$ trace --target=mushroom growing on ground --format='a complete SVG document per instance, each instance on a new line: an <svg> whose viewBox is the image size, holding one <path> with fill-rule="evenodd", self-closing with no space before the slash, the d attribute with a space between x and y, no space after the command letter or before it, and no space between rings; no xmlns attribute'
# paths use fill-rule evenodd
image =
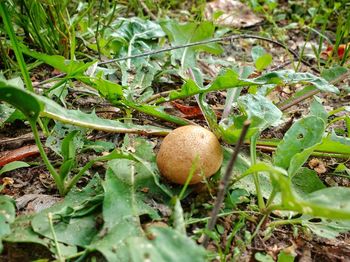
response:
<svg viewBox="0 0 350 262"><path fill-rule="evenodd" d="M161 174L173 183L181 184L185 184L186 181L192 167L195 165L196 169L189 184L195 184L201 182L205 177L207 178L218 172L223 160L223 154L221 146L216 136L211 132L204 128L199 126L190 125L178 128L169 133L164 139L160 147L157 157L157 164Z"/></svg>

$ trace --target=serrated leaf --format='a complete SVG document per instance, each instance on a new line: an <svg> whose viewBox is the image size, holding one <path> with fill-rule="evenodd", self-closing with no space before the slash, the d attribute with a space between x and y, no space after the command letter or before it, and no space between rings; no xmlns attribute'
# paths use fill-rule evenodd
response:
<svg viewBox="0 0 350 262"><path fill-rule="evenodd" d="M215 31L215 27L212 23L207 21L199 23L193 23L179 24L178 22L169 20L162 23L161 26L168 36L171 43L175 46L196 42L212 38ZM181 50L173 50L172 53L173 60L179 60L183 69L196 66L196 53L200 51L205 51L217 55L222 53L223 49L216 43L211 43L207 44L199 45L191 47L188 47Z"/></svg>
<svg viewBox="0 0 350 262"><path fill-rule="evenodd" d="M123 87L120 85L110 81L102 78L102 76L98 76L95 78L91 78L91 82L94 83L94 88L99 91L99 92L102 96L110 101L118 100L119 99L123 97Z"/></svg>
<svg viewBox="0 0 350 262"><path fill-rule="evenodd" d="M333 220L322 218L316 218L305 215L300 218L302 221L302 225L307 227L308 228L314 233L319 236L325 238L334 238L338 237L341 233L349 232L350 230L350 220L346 221L342 220Z"/></svg>
<svg viewBox="0 0 350 262"><path fill-rule="evenodd" d="M291 70L284 70L267 73L257 78L249 79L240 78L234 70L228 69L223 73L216 77L211 84L203 88L199 86L192 80L187 80L182 86L180 91L174 91L170 92L169 96L165 98L161 98L157 100L157 103L179 99L180 99L202 93L208 93L206 92L225 90L231 88L236 88L246 86L259 86L271 84L293 84L301 82L309 83L315 86L319 90L328 92L339 93L339 90L334 85L330 84L324 79L311 74L312 73L305 73L295 72Z"/></svg>
<svg viewBox="0 0 350 262"><path fill-rule="evenodd" d="M97 62L95 61L90 62L86 63L81 61L70 60L66 60L63 56L55 55L49 55L31 50L28 48L24 46L22 46L22 52L30 56L42 61L51 66L66 74L71 77L79 75L82 75L89 67L95 63Z"/></svg>
<svg viewBox="0 0 350 262"><path fill-rule="evenodd" d="M248 94L238 98L238 104L242 110L247 116L247 120L248 119L252 121L251 127L258 127L261 131L269 126L273 125L275 123L280 120L282 116L282 112L269 100L265 97L261 95L256 95Z"/></svg>
<svg viewBox="0 0 350 262"><path fill-rule="evenodd" d="M0 100L4 101L12 105L18 109L26 116L28 120L32 121L36 121L43 108L43 103L30 93L22 89L11 86L8 81L0 80Z"/></svg>
<svg viewBox="0 0 350 262"><path fill-rule="evenodd" d="M162 128L145 125L137 125L125 123L118 121L99 118L93 113L90 114L84 113L78 110L68 110L62 107L53 101L45 97L31 93L25 90L10 86L5 83L0 81L0 99L12 104L23 112L27 118L34 121L39 116L47 117L66 123L78 126L99 130L121 133L136 133L159 134L166 134L171 130Z"/></svg>
<svg viewBox="0 0 350 262"><path fill-rule="evenodd" d="M325 137L322 140L321 144L319 144L316 148L317 151L324 152L331 152L350 156L350 148L348 140L343 137L335 137L334 135L330 134Z"/></svg>
<svg viewBox="0 0 350 262"><path fill-rule="evenodd" d="M119 103L132 108L138 111L145 113L149 115L154 116L167 121L175 123L179 125L187 125L188 123L187 121L183 119L169 114L164 111L164 107L160 106L154 106L146 104L141 104L135 103L129 100L121 100L123 101L119 101Z"/></svg>
<svg viewBox="0 0 350 262"><path fill-rule="evenodd" d="M286 84L294 84L300 82L304 82L309 83L313 85L318 89L322 91L335 93L338 94L339 90L333 85L329 83L324 79L320 77L318 77L310 73L307 73L295 72L291 70L280 70L282 71L277 71L268 73L252 80L256 82L281 83L282 82Z"/></svg>

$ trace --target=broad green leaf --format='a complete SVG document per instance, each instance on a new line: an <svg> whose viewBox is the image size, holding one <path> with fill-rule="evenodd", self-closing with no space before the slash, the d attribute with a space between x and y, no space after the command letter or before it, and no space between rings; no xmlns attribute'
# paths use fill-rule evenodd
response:
<svg viewBox="0 0 350 262"><path fill-rule="evenodd" d="M255 66L258 71L261 71L268 67L271 64L272 60L272 56L266 52L264 48L260 46L254 46L251 51L251 53Z"/></svg>
<svg viewBox="0 0 350 262"><path fill-rule="evenodd" d="M325 127L325 124L323 120L317 117L313 116L309 116L295 122L292 126L286 133L282 141L278 144L274 158L274 165L287 169L290 167L294 174L303 163L302 162L310 155L312 151L306 149L313 147L321 142Z"/></svg>
<svg viewBox="0 0 350 262"><path fill-rule="evenodd" d="M324 107L323 106L319 98L318 97L314 97L314 99L312 103L311 102L310 111L310 115L312 115L321 118L326 124L328 119L328 114Z"/></svg>
<svg viewBox="0 0 350 262"><path fill-rule="evenodd" d="M127 183L121 179L117 173L114 173L112 169L108 169L106 173L106 180L103 184L105 192L103 204L103 215L105 223L104 226L106 227L110 227L126 219L134 218L137 220L140 215L148 214L153 215L151 214L155 212L143 202L142 194L141 196L139 193L133 191L133 186ZM134 168L129 164L129 176L134 176Z"/></svg>
<svg viewBox="0 0 350 262"><path fill-rule="evenodd" d="M52 129L51 128L50 134L46 140L45 145L55 152L56 154L61 156L63 159L64 157L62 154L62 145L63 141L67 135L73 132L79 132L79 135L75 136L74 142L74 146L76 150L80 150L83 148L84 144L84 138L87 131L87 129L67 124L64 124L58 121L57 121Z"/></svg>
<svg viewBox="0 0 350 262"><path fill-rule="evenodd" d="M170 41L173 46L177 46L200 41L212 38L215 31L215 27L212 23L207 21L199 23L192 23L180 24L175 21L169 20L161 23L162 28L166 33ZM173 60L179 60L181 65L183 69L196 66L196 52L203 51L218 55L223 51L219 44L215 43L207 43L209 44L197 45L192 47L188 47L180 50L173 50L172 53Z"/></svg>
<svg viewBox="0 0 350 262"><path fill-rule="evenodd" d="M0 197L0 254L3 250L2 239L3 237L11 232L10 225L15 219L16 212L15 207L15 205L13 199L9 198L8 196L2 195Z"/></svg>
<svg viewBox="0 0 350 262"><path fill-rule="evenodd" d="M259 46L253 46L251 50L251 55L254 62L256 62L259 58L260 57L264 55L265 53L266 55L266 51L263 47Z"/></svg>
<svg viewBox="0 0 350 262"><path fill-rule="evenodd" d="M165 34L161 27L157 22L143 19L136 17L130 18L119 18L112 23L113 31L110 35L110 39L107 44L118 57L122 57L139 54L154 50L158 47L158 38L164 37ZM122 73L122 84L129 86L126 91L126 99L133 99L141 95L147 87L151 86L155 76L161 69L157 61L152 60L149 56L145 56L119 62ZM129 77L129 69L135 69L135 73L133 77ZM158 58L164 56L164 54L158 54Z"/></svg>
<svg viewBox="0 0 350 262"><path fill-rule="evenodd" d="M226 142L230 144L233 144L237 142L241 134L244 122L247 118L246 116L240 115L241 116L236 116L228 117L225 121L221 121L219 127L220 133L219 137L220 137ZM248 139L252 136L256 134L260 130L259 127L250 127L246 135L246 139Z"/></svg>
<svg viewBox="0 0 350 262"><path fill-rule="evenodd" d="M315 149L317 145L315 145L305 149L301 152L297 153L291 158L290 163L288 170L288 173L290 177L293 177L307 160L312 153Z"/></svg>
<svg viewBox="0 0 350 262"><path fill-rule="evenodd" d="M85 63L81 61L67 60L62 56L56 55L49 55L31 50L28 48L24 46L22 46L22 51L26 54L47 64L55 68L71 77L82 75L89 67L95 63L97 62L95 61Z"/></svg>
<svg viewBox="0 0 350 262"><path fill-rule="evenodd" d="M290 253L284 252L286 251L281 251L278 255L278 257L277 262L294 262L296 254L295 255Z"/></svg>
<svg viewBox="0 0 350 262"><path fill-rule="evenodd" d="M267 73L259 77L251 79L246 79L240 78L238 74L234 70L229 69L215 78L211 84L204 88L200 88L193 80L187 80L182 87L180 91L172 91L168 97L158 99L156 103L160 103L173 100L180 99L202 93L208 93L206 92L225 90L231 88L236 88L246 86L259 86L271 84L295 84L301 82L305 82L314 85L318 89L322 91L329 92L338 93L339 91L335 86L328 83L325 79L315 76L310 73L305 73L295 72L291 70L284 70Z"/></svg>
<svg viewBox="0 0 350 262"><path fill-rule="evenodd" d="M236 188L238 189L233 189L227 196L225 200L225 209L227 209L231 210L236 208L238 204L250 201L248 197L249 197L249 193L244 189Z"/></svg>
<svg viewBox="0 0 350 262"><path fill-rule="evenodd" d="M272 102L265 97L261 95L254 95L248 94L238 98L238 104L247 117L247 119L252 121L251 127L258 127L262 130L274 124L281 119L282 113Z"/></svg>
<svg viewBox="0 0 350 262"><path fill-rule="evenodd" d="M102 76L98 76L95 78L91 78L91 82L94 83L94 88L99 91L99 92L102 96L110 101L113 101L119 99L124 96L123 95L123 87L120 85L110 81L102 78Z"/></svg>
<svg viewBox="0 0 350 262"><path fill-rule="evenodd" d="M123 100L119 102L119 103L132 108L138 111L145 113L149 115L154 116L167 121L175 123L179 125L185 125L189 124L189 122L181 118L168 114L165 112L163 107L159 106L155 106L144 104L138 104L133 102L129 100Z"/></svg>
<svg viewBox="0 0 350 262"><path fill-rule="evenodd" d="M250 159L244 154L239 154L235 163L232 175L233 178L241 175L246 172L246 174L254 173L256 171L250 170L248 173L247 170L251 167ZM237 189L237 188L245 190L251 194L256 194L256 190L254 186L253 176L245 176L245 177L232 185L230 189ZM272 190L272 187L269 176L265 173L261 172L260 175L260 184L263 196L266 198L268 198ZM223 176L230 158L232 155L232 149L224 147L224 158L222 166L220 170L221 174L221 178ZM263 165L261 168L265 168ZM267 166L266 169L270 169ZM258 167L260 166L255 166Z"/></svg>
<svg viewBox="0 0 350 262"><path fill-rule="evenodd" d="M233 70L229 69L215 78L211 84L204 88L202 88L198 85L197 85L195 81L190 79L185 82L182 87L180 91L172 91L167 98L161 98L157 100L157 103L179 99L185 98L191 96L202 93L205 93L213 91L226 90L226 89L249 85L249 82L239 79L239 75Z"/></svg>
<svg viewBox="0 0 350 262"><path fill-rule="evenodd" d="M115 53L119 55L119 57L127 55L128 49L132 48L132 54L136 54L141 53L146 51L155 50L152 44L152 40L166 36L160 25L154 21L146 20L136 17L130 18L120 18L114 21L113 25L114 29L111 35L112 39L112 43ZM137 64L144 60L144 58L140 60L140 58L133 60L133 62L138 61Z"/></svg>
<svg viewBox="0 0 350 262"><path fill-rule="evenodd" d="M43 108L43 104L40 100L36 99L36 97L27 91L10 85L8 81L0 80L0 100L4 101L12 105L18 109L31 121L36 121Z"/></svg>
<svg viewBox="0 0 350 262"><path fill-rule="evenodd" d="M130 218L123 220L109 228L104 227L103 231L100 232L101 236L97 236L92 242L92 244L87 248L91 251L97 250L104 256L107 261L112 262L127 262L131 261L132 254L129 249L127 245L127 241L133 237L142 236L142 234L139 223L135 218L130 217ZM134 246L132 252L136 252L137 248L136 250Z"/></svg>
<svg viewBox="0 0 350 262"><path fill-rule="evenodd" d="M343 74L344 74L348 71L345 67L337 66L332 68L326 69L324 69L321 74L321 78L322 77L328 81L331 81L335 79Z"/></svg>
<svg viewBox="0 0 350 262"><path fill-rule="evenodd" d="M136 176L135 178L134 185L135 189L141 189L147 187L151 189L149 193L151 195L153 193L159 197L164 198L164 193L170 198L178 193L175 189L176 188L172 189L168 186L164 184L160 184L158 170L155 161L155 157L153 151L148 152L148 156L151 157L151 161L147 160L143 154L141 158L137 154L121 152L114 150L116 151L110 154L116 154L114 158L109 158L113 161L108 162L108 167L121 179L126 183L132 184L132 178L130 175L130 167L134 165L135 169L134 171ZM138 148L136 146L136 152L138 152ZM175 193L171 192L175 190Z"/></svg>
<svg viewBox="0 0 350 262"><path fill-rule="evenodd" d="M256 252L258 253L255 253L254 258L257 260L255 261L264 262L272 262L274 261L272 257L270 255L261 253L260 252Z"/></svg>
<svg viewBox="0 0 350 262"><path fill-rule="evenodd" d="M168 129L160 128L147 125L136 125L128 123L123 123L119 121L99 118L96 114L92 113L90 114L84 113L78 110L67 110L60 106L56 103L51 100L41 96L35 96L46 105L41 115L47 117L69 124L93 129L119 133L135 133L158 134L167 134L170 130Z"/></svg>
<svg viewBox="0 0 350 262"><path fill-rule="evenodd" d="M0 129L4 124L7 120L8 122L9 117L12 115L15 110L15 108L8 106L10 105L0 103Z"/></svg>
<svg viewBox="0 0 350 262"><path fill-rule="evenodd" d="M324 188L326 187L318 176L316 172L313 170L308 169L308 168L303 167L298 170L298 171L296 175L292 178L292 182L293 188L295 191L299 196L303 196L305 195Z"/></svg>
<svg viewBox="0 0 350 262"><path fill-rule="evenodd" d="M225 142L230 143L236 143L241 133L243 127L244 121L248 119L252 122L245 139L248 139L257 132L261 131L270 126L274 124L280 120L282 116L282 112L268 99L261 95L255 95L247 94L249 95L242 96L238 98L238 104L243 114L239 115L230 116L225 119L221 121L219 127L214 124L211 125L211 128L215 127L216 132L217 136L222 138ZM213 111L213 117L216 121L216 116Z"/></svg>
<svg viewBox="0 0 350 262"><path fill-rule="evenodd" d="M207 254L204 248L195 244L190 238L170 228L156 227L151 227L150 232L154 239L150 240L143 238L131 238L128 242L130 253L132 257L132 261L135 262L144 261L145 257L151 261L164 262L175 262L179 261L188 262L199 262L206 261L206 256Z"/></svg>
<svg viewBox="0 0 350 262"><path fill-rule="evenodd" d="M339 94L339 91L334 85L330 84L324 79L316 76L310 73L306 73L296 72L289 70L282 70L268 73L259 77L251 80L257 83L263 83L265 84L270 83L270 84L274 83L278 83L293 84L301 82L305 82L314 85L318 89L322 91L335 93Z"/></svg>
<svg viewBox="0 0 350 262"><path fill-rule="evenodd" d="M4 166L0 169L0 175L6 172L8 172L16 169L25 167L29 167L30 165L25 162L21 161L15 161L10 163L9 163Z"/></svg>
<svg viewBox="0 0 350 262"><path fill-rule="evenodd" d="M335 219L350 220L350 205L348 200L350 196L350 189L343 187L330 187L319 190L313 192L307 195L289 202L284 203L286 207L304 214L305 215L310 215L314 217L322 217L326 218Z"/></svg>
<svg viewBox="0 0 350 262"><path fill-rule="evenodd" d="M340 140L342 139L336 140L338 139L334 140L334 138L330 133L328 136L323 138L321 144L316 147L316 150L320 152L328 152L341 154L348 155L350 158L350 148L348 144L346 144L345 140Z"/></svg>
<svg viewBox="0 0 350 262"><path fill-rule="evenodd" d="M348 201L350 196L350 188L340 187L329 187L311 193L305 197L306 201L313 204L324 208L325 212L328 212L325 210L330 209L329 214L331 218L332 216L332 209L337 210L337 209L349 213L349 215L348 219L350 219L350 202Z"/></svg>
<svg viewBox="0 0 350 262"><path fill-rule="evenodd" d="M336 135L336 132L335 134L334 129L331 134L331 138L333 142L334 141L340 143L340 144L350 146L350 138L340 136Z"/></svg>
<svg viewBox="0 0 350 262"><path fill-rule="evenodd" d="M264 54L255 61L255 66L258 71L262 71L268 67L271 63L273 59L271 54Z"/></svg>
<svg viewBox="0 0 350 262"><path fill-rule="evenodd" d="M4 239L7 243L29 243L36 244L44 246L50 250L53 254L57 254L57 250L55 246L54 241L48 238L45 238L38 234L33 231L31 224L32 218L33 220L34 215L22 215L17 217L16 217L15 221L11 224L11 233L5 236ZM77 247L75 246L59 243L59 247L62 256L70 256L77 253Z"/></svg>
<svg viewBox="0 0 350 262"><path fill-rule="evenodd" d="M341 233L345 233L350 231L350 220L334 220L322 218L315 218L305 215L300 218L302 221L302 225L307 227L308 228L314 233L321 237L326 238L334 238L338 237Z"/></svg>
<svg viewBox="0 0 350 262"><path fill-rule="evenodd" d="M93 129L119 133L135 133L158 134L166 134L171 130L162 128L145 125L136 125L113 120L103 119L98 117L93 113L90 114L84 113L78 110L69 110L62 107L53 101L45 97L30 93L25 90L10 86L7 86L6 83L0 81L0 100L3 100L13 105L22 111L28 119L36 120L38 116L47 117L69 124Z"/></svg>
<svg viewBox="0 0 350 262"><path fill-rule="evenodd" d="M34 217L32 221L32 227L35 232L50 239L53 239L53 237L48 218L48 213L52 213L55 233L58 241L70 245L85 246L89 245L91 241L98 232L96 225L97 222L96 211L102 204L103 197L101 193L102 189L100 184L100 180L96 175L83 190L74 188L69 192L63 201L58 203L53 206L38 213Z"/></svg>
<svg viewBox="0 0 350 262"><path fill-rule="evenodd" d="M134 187L121 179L118 173L114 173L112 169L108 169L106 173L106 180L103 184L105 192L105 195L103 203L103 213L104 225L100 232L106 232L102 237L97 235L89 247L97 250L103 254L108 261L130 261L130 256L129 251L126 245L126 242L130 237L143 236L143 234L139 220L139 216L145 214L151 214L155 212L143 202L142 196L138 193L134 192ZM135 176L133 165L128 165L128 175L131 177ZM132 177L130 181L134 181Z"/></svg>
<svg viewBox="0 0 350 262"><path fill-rule="evenodd" d="M79 131L77 130L75 130L71 132L63 139L61 147L61 153L65 161L66 160L67 160L75 158L76 154L76 148L74 140L76 136L77 136Z"/></svg>

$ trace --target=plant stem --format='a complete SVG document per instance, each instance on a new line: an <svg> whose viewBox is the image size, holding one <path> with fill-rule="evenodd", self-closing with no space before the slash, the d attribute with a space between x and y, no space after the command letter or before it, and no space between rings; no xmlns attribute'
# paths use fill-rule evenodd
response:
<svg viewBox="0 0 350 262"><path fill-rule="evenodd" d="M257 234L261 227L263 223L266 219L268 216L268 214L265 214L261 220L259 222L257 226L250 239L251 242Z"/></svg>
<svg viewBox="0 0 350 262"><path fill-rule="evenodd" d="M30 121L30 123L35 141L38 148L41 156L46 166L53 178L60 194L62 196L64 196L65 192L64 188L64 184L61 178L52 165L49 160L46 154L42 144L40 138L38 130L36 126L36 122L32 121Z"/></svg>
<svg viewBox="0 0 350 262"><path fill-rule="evenodd" d="M222 178L220 182L216 199L211 216L211 217L208 224L208 231L214 230L213 229L216 223L218 214L222 205L229 181L230 178L232 174L233 168L241 147L244 143L244 139L248 130L250 125L250 121L245 121L238 141L236 145L235 149L228 164L224 177ZM204 235L203 246L206 248L209 242L209 238L208 235Z"/></svg>
<svg viewBox="0 0 350 262"><path fill-rule="evenodd" d="M280 220L274 221L268 224L268 227L272 227L274 228L278 226L289 224L302 224L302 219L291 219L289 220Z"/></svg>
<svg viewBox="0 0 350 262"><path fill-rule="evenodd" d="M266 206L269 206L273 201L275 197L277 192L275 188L276 187L274 187L270 195L268 200L267 201Z"/></svg>
<svg viewBox="0 0 350 262"><path fill-rule="evenodd" d="M93 159L95 160L90 160L78 173L78 174L73 177L65 186L64 195L68 193L71 189L79 180L85 173L87 170L91 168L96 161L98 161L98 159Z"/></svg>
<svg viewBox="0 0 350 262"><path fill-rule="evenodd" d="M260 185L259 177L258 173L254 172L253 175L254 182L256 190L256 192L258 200L258 205L260 210L264 209L265 207L265 205L261 190ZM251 163L253 165L255 165L257 161L256 152L256 147L258 135L258 133L251 137L250 149Z"/></svg>
<svg viewBox="0 0 350 262"><path fill-rule="evenodd" d="M64 262L64 259L62 257L59 245L56 234L54 228L52 218L52 213L50 212L47 214L50 227L55 245L56 250L58 259L58 261L63 262Z"/></svg>
<svg viewBox="0 0 350 262"><path fill-rule="evenodd" d="M34 91L27 68L26 69L26 64L23 57L21 49L19 47L17 40L11 21L9 17L9 13L6 6L5 1L0 1L0 14L2 18L4 25L4 26L11 41L14 52L23 77L26 85L26 87L29 91L34 92Z"/></svg>

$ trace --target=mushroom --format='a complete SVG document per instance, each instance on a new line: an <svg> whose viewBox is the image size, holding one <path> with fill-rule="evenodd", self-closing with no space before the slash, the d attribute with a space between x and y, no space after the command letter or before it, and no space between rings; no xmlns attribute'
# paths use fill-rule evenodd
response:
<svg viewBox="0 0 350 262"><path fill-rule="evenodd" d="M218 172L223 160L223 154L221 146L216 136L211 132L201 126L188 125L176 129L171 132L164 138L157 156L157 164L161 174L173 183L181 184L185 184L187 178L193 165L196 169L189 184L195 184L201 182L205 177L207 178Z"/></svg>

